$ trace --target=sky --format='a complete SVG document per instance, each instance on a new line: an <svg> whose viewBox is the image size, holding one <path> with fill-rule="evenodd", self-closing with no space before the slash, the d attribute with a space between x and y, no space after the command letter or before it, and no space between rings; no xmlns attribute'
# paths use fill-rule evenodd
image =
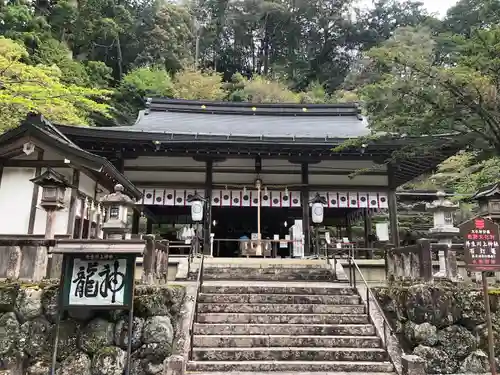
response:
<svg viewBox="0 0 500 375"><path fill-rule="evenodd" d="M443 18L446 14L447 9L456 4L458 0L420 0L428 10L428 11L433 13L437 13L438 17ZM361 5L371 6L369 5L372 4L372 0L360 0Z"/></svg>
<svg viewBox="0 0 500 375"><path fill-rule="evenodd" d="M444 17L446 14L447 9L456 4L458 0L421 0L424 4L424 5L430 12L437 13L440 17Z"/></svg>

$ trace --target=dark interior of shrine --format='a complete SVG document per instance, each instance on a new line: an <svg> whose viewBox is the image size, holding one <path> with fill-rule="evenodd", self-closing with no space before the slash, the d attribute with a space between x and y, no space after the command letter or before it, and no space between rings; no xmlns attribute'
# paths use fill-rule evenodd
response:
<svg viewBox="0 0 500 375"><path fill-rule="evenodd" d="M257 207L212 207L211 231L214 235L213 255L221 257L234 257L239 255L239 239L246 237L250 239L253 233L257 233ZM150 205L146 207L149 214L154 216L153 232L160 235L165 239L178 242L177 231L183 226L188 226L192 225L191 210L190 206L170 206ZM302 207L279 208L261 207L261 239L272 239L278 234L280 239L284 239L286 235L290 235L290 227L294 225L295 220L302 220ZM325 208L323 225L334 227L345 224L346 215L353 209L345 208ZM289 248L278 247L277 252L278 256L285 257L290 255Z"/></svg>

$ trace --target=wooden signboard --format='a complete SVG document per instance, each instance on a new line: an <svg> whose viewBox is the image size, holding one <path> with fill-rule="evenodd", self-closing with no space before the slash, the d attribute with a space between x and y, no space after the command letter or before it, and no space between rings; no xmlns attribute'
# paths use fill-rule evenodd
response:
<svg viewBox="0 0 500 375"><path fill-rule="evenodd" d="M464 260L468 269L475 272L490 271L500 271L499 226L489 219L477 218L468 221L460 225L460 233L464 241Z"/></svg>
<svg viewBox="0 0 500 375"><path fill-rule="evenodd" d="M132 306L134 279L135 255L125 254L86 254L66 254L63 256L67 257L63 289L63 305L64 309L77 308L118 309L128 309Z"/></svg>

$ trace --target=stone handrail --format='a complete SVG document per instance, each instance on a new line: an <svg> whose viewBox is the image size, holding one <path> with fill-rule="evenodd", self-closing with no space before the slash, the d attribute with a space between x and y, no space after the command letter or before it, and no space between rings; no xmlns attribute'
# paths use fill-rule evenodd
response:
<svg viewBox="0 0 500 375"><path fill-rule="evenodd" d="M0 278L5 278L9 280L24 280L39 281L47 277L48 261L49 263L48 249L54 245L56 240L49 240L28 236L18 236L14 237L0 236Z"/></svg>
<svg viewBox="0 0 500 375"><path fill-rule="evenodd" d="M167 283L168 277L169 241L156 241L154 235L145 235L143 237L146 242L143 257L143 270L141 278L141 282L148 284L156 284Z"/></svg>
<svg viewBox="0 0 500 375"><path fill-rule="evenodd" d="M386 253L387 278L389 281L398 280L417 280L430 281L436 278L444 278L455 281L459 279L457 255L463 256L464 245L462 243L449 245L441 243L432 243L426 239L417 240L417 245L389 249ZM434 274L432 261L438 259L440 264L440 272ZM480 276L476 275L472 275L472 279L476 281L480 281Z"/></svg>
<svg viewBox="0 0 500 375"><path fill-rule="evenodd" d="M404 247L388 249L386 252L386 268L387 278L389 281L400 280L415 280L420 279L428 281L432 280L432 262L430 241L425 239L417 240L417 244Z"/></svg>

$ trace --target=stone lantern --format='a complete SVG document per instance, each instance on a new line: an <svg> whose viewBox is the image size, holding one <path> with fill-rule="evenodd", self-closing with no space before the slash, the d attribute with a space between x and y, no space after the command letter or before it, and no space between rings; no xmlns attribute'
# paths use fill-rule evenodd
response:
<svg viewBox="0 0 500 375"><path fill-rule="evenodd" d="M30 180L35 184L42 188L42 195L40 205L47 211L47 218L45 234L45 239L54 239L54 225L55 212L65 207L64 200L66 188L69 186L64 176L50 168L48 168L44 173Z"/></svg>
<svg viewBox="0 0 500 375"><path fill-rule="evenodd" d="M104 223L102 226L102 230L104 233L104 238L109 239L126 239L127 235L130 235L131 231L131 224L129 218L132 214L135 203L129 196L123 193L124 188L120 183L114 186L114 192L106 195L101 199L101 203L105 211L105 218Z"/></svg>
<svg viewBox="0 0 500 375"><path fill-rule="evenodd" d="M42 195L40 204L45 210L47 215L46 220L45 235L45 239L53 240L55 231L55 220L56 212L65 207L64 200L66 189L69 185L64 176L49 167L45 172L30 181L42 188ZM47 247L39 247L36 253L36 257L34 261L33 280L37 281L43 279L47 274L47 270L49 269L49 276L54 275L57 277L60 273L62 260L62 256L53 254L50 266L49 268L49 255Z"/></svg>
<svg viewBox="0 0 500 375"><path fill-rule="evenodd" d="M426 204L426 210L433 213L433 226L429 231L430 237L437 239L439 245L448 246L448 259L445 258L445 250L439 250L439 271L433 276L438 277L447 277L448 275L452 278L457 278L456 274L450 274L455 272L456 268L456 254L452 247L453 237L459 234L459 228L454 226L453 213L458 209L459 205L446 198L446 193L442 191L438 191L436 195L437 199L435 201ZM449 268L447 271L447 262Z"/></svg>

